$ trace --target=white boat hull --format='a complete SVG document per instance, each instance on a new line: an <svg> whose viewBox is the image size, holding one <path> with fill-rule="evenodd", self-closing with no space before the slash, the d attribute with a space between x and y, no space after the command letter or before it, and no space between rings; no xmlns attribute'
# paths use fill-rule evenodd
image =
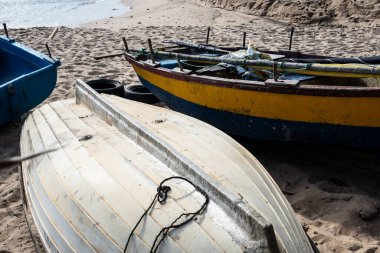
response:
<svg viewBox="0 0 380 253"><path fill-rule="evenodd" d="M22 156L59 147L59 150L22 163L23 177L28 204L47 252L122 252L132 229L155 196L157 187L163 179L173 176L183 176L206 191L210 198L209 206L196 220L185 226L171 231L160 247L159 252L312 252L309 242L291 207L273 180L258 161L245 149L222 132L198 120L172 111L111 96L97 94L78 79L76 100L57 101L37 109L27 119L23 127L20 144ZM171 184L172 188L166 204L156 204L136 230L127 252L149 252L155 238L161 229L176 219L181 213L198 210L204 198L181 180Z"/></svg>

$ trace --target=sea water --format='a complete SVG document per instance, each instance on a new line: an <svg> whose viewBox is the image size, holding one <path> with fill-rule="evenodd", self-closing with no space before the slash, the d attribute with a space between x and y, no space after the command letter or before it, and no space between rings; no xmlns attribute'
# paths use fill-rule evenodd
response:
<svg viewBox="0 0 380 253"><path fill-rule="evenodd" d="M7 23L8 27L17 28L22 27L45 26L75 26L92 21L110 17L120 15L129 10L128 6L122 4L121 0L0 0L0 23Z"/></svg>

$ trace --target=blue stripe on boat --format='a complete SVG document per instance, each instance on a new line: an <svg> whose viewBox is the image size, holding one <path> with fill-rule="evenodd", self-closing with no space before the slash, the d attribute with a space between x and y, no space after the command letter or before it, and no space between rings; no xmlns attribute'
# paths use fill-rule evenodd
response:
<svg viewBox="0 0 380 253"><path fill-rule="evenodd" d="M139 76L141 82L145 86L163 102L172 109L202 120L216 127L225 132L235 135L249 137L254 139L290 141L299 142L308 142L337 145L367 148L378 148L380 145L380 131L378 128L346 126L299 122L279 120L242 115L213 109L196 104L182 99L157 87Z"/></svg>

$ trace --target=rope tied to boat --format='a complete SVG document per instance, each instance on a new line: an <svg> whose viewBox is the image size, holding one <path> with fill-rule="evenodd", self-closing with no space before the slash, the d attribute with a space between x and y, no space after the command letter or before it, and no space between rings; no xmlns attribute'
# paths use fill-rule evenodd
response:
<svg viewBox="0 0 380 253"><path fill-rule="evenodd" d="M157 189L157 193L149 206L142 215L135 226L132 230L129 236L126 244L124 249L124 253L126 252L131 239L135 231L142 220L147 214L157 200L161 204L165 204L168 196L168 194L171 190L171 186L164 185L164 183L174 179L179 179L185 181L194 187L198 192L202 194L205 200L201 207L195 212L183 213L176 218L169 226L163 227L157 235L150 250L150 253L156 253L160 245L171 230L181 227L187 224L193 220L198 215L202 214L205 209L206 209L209 202L209 197L207 193L202 189L189 180L185 178L177 176L173 176L165 179L161 182ZM176 224L182 217L186 217L185 220L177 224Z"/></svg>

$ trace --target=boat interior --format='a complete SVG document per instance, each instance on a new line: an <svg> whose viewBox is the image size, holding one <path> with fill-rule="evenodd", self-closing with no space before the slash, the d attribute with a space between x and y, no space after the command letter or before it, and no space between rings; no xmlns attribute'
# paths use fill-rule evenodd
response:
<svg viewBox="0 0 380 253"><path fill-rule="evenodd" d="M51 64L52 63L40 57L32 55L26 52L23 48L19 47L17 43L13 42L9 42L7 39L0 38L0 84L3 84L15 79L16 78L28 74Z"/></svg>
<svg viewBox="0 0 380 253"><path fill-rule="evenodd" d="M262 81L264 82L269 79L273 79L273 70L254 70L248 67L245 67L222 63L217 64L211 63L199 62L181 59L180 61L181 67L177 59L163 56L156 57L155 57L160 67L176 71L180 69L188 75L198 75L222 78L243 80ZM341 77L326 77L309 75L283 72L278 73L278 80L282 81L285 85L289 82L292 86L304 85L323 86L366 87L380 87L380 78L373 77L365 78ZM317 60L329 58L325 56L305 54L299 52L287 51L260 51L263 53L271 55L272 59L279 61L299 60L301 63L303 59L308 60L313 59ZM185 54L206 56L211 57L221 57L223 54L213 52L209 50L189 48L177 46L161 47L157 50L161 51ZM137 57L137 59L145 61L150 59L150 55L148 51L135 51L131 53ZM233 52L246 49L242 47L223 47L221 49Z"/></svg>
<svg viewBox="0 0 380 253"><path fill-rule="evenodd" d="M38 66L22 58L18 57L13 57L11 53L5 51L0 49L0 83L3 84L8 82L14 79L27 73L29 73L35 71L40 68Z"/></svg>

